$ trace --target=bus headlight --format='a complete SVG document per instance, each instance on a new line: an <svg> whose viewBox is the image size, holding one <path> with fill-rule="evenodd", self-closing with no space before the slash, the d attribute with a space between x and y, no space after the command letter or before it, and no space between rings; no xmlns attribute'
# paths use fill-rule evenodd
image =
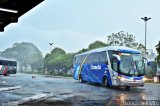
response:
<svg viewBox="0 0 160 106"><path fill-rule="evenodd" d="M118 76L118 77L120 80L121 81L125 81L126 79L126 78Z"/></svg>
<svg viewBox="0 0 160 106"><path fill-rule="evenodd" d="M122 76L120 80L122 81L124 81L127 80L123 77Z"/></svg>
<svg viewBox="0 0 160 106"><path fill-rule="evenodd" d="M147 79L145 76L143 79L144 82L148 80Z"/></svg>

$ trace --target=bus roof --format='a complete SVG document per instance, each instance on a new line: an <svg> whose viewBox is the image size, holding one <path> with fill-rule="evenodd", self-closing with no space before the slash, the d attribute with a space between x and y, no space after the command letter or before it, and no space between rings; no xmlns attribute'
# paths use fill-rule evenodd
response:
<svg viewBox="0 0 160 106"><path fill-rule="evenodd" d="M7 61L16 62L16 60L6 59L4 59L0 58L0 61Z"/></svg>
<svg viewBox="0 0 160 106"><path fill-rule="evenodd" d="M96 49L91 50L77 55L75 56L88 54L92 53L105 51L110 50L122 52L131 53L140 54L141 52L135 49L129 48L130 47L120 46L106 46L108 47L104 47Z"/></svg>

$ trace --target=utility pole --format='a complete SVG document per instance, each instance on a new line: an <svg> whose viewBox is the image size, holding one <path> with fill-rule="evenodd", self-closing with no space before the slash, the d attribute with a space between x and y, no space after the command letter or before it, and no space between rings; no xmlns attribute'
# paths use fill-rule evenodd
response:
<svg viewBox="0 0 160 106"><path fill-rule="evenodd" d="M145 24L145 52L146 54L147 47L146 46L146 42L147 30L147 21L151 19L152 18L145 17L140 19L144 20Z"/></svg>

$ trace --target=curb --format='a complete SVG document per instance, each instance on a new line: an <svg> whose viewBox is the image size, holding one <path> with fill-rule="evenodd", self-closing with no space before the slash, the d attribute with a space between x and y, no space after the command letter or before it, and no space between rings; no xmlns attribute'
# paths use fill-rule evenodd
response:
<svg viewBox="0 0 160 106"><path fill-rule="evenodd" d="M14 86L16 87L12 87L0 88L0 91L7 91L11 90L20 89L22 87L18 86Z"/></svg>
<svg viewBox="0 0 160 106"><path fill-rule="evenodd" d="M36 95L22 99L22 100L11 102L7 103L6 102L7 106L15 106L26 103L27 102L28 102L41 99L44 98L48 97L47 96L46 94L39 94L37 95Z"/></svg>

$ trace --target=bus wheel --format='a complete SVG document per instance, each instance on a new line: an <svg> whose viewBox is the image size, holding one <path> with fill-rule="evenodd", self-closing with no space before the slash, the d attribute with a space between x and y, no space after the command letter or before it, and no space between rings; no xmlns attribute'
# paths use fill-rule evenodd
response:
<svg viewBox="0 0 160 106"><path fill-rule="evenodd" d="M108 79L106 77L104 81L104 86L108 88L110 88L110 86L108 82Z"/></svg>
<svg viewBox="0 0 160 106"><path fill-rule="evenodd" d="M130 86L126 86L126 90L129 91L130 90Z"/></svg>
<svg viewBox="0 0 160 106"><path fill-rule="evenodd" d="M82 83L86 82L82 79L82 77L81 75L79 81Z"/></svg>

